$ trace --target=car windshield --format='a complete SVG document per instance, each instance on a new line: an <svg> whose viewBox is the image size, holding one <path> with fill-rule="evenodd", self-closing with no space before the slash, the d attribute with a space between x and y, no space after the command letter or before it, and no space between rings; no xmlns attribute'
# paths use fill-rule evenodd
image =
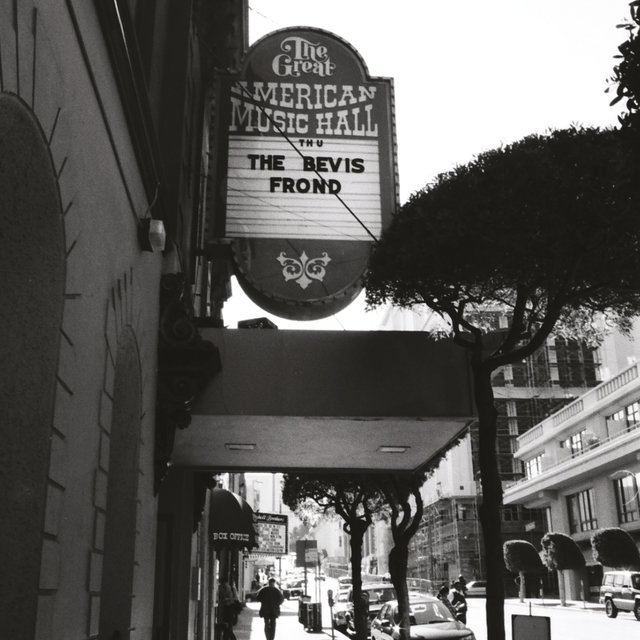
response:
<svg viewBox="0 0 640 640"><path fill-rule="evenodd" d="M411 625L420 625L454 621L455 619L452 613L444 604L439 601L428 601L430 602L411 603L410 616ZM400 617L397 605L394 609L394 622L400 623Z"/></svg>
<svg viewBox="0 0 640 640"><path fill-rule="evenodd" d="M640 574L636 574L632 575L632 584L634 589L640 589Z"/></svg>
<svg viewBox="0 0 640 640"><path fill-rule="evenodd" d="M369 600L369 604L379 604L387 602L396 599L396 595L394 587L387 587L389 588L381 587L383 588L369 589L365 591L367 595Z"/></svg>

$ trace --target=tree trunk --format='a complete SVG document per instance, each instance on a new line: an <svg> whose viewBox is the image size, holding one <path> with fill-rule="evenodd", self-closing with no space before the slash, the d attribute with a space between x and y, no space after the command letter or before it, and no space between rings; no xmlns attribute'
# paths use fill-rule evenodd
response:
<svg viewBox="0 0 640 640"><path fill-rule="evenodd" d="M389 569L392 582L396 591L396 595L399 605L399 610L401 617L399 624L400 628L399 640L409 640L410 633L410 619L409 598L407 584L408 548L408 543L402 542L395 542L395 546L391 550L389 554Z"/></svg>
<svg viewBox="0 0 640 640"><path fill-rule="evenodd" d="M519 571L519 598L520 602L524 602L526 595L526 580L524 571Z"/></svg>
<svg viewBox="0 0 640 640"><path fill-rule="evenodd" d="M560 602L562 606L566 606L566 591L564 574L563 570L558 570L558 580L559 596Z"/></svg>
<svg viewBox="0 0 640 640"><path fill-rule="evenodd" d="M356 633L355 640L367 640L368 634L367 625L368 607L364 602L362 596L362 577L361 573L362 555L362 543L368 524L358 520L349 523L352 572L352 585L353 607L354 625Z"/></svg>
<svg viewBox="0 0 640 640"><path fill-rule="evenodd" d="M505 640L504 611L504 566L501 509L503 492L499 472L496 452L497 414L494 404L493 390L491 384L491 370L482 364L482 355L473 354L471 366L473 371L474 395L479 425L479 462L482 492L482 502L479 515L483 533L486 559L487 588L486 609L487 637L493 640Z"/></svg>

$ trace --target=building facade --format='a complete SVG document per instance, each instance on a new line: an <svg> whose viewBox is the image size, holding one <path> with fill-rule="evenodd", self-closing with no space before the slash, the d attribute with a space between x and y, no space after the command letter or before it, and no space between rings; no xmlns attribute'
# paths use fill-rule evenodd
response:
<svg viewBox="0 0 640 640"><path fill-rule="evenodd" d="M246 46L246 2L201 0L179 2L142 0L16 0L0 3L0 245L0 312L5 330L0 346L1 505L0 624L3 636L15 640L83 638L190 638L213 630L207 578L207 492L216 484L212 476L169 467L173 432L188 424L188 404L198 386L215 372L215 354L199 340L190 298L198 251L198 225L206 184L213 69L235 67ZM202 364L185 371L184 354L200 354Z"/></svg>
<svg viewBox="0 0 640 640"><path fill-rule="evenodd" d="M603 568L592 559L590 537L596 530L609 527L619 527L629 532L636 542L640 542L640 408L640 366L633 364L541 422L519 437L516 457L524 465L525 477L506 488L504 499L506 505L520 505L545 510L545 530L564 533L572 537L583 552L587 566L587 582L591 596L596 598ZM567 577L567 588L575 599L580 595L580 575L572 574Z"/></svg>
<svg viewBox="0 0 640 640"><path fill-rule="evenodd" d="M495 402L498 413L498 434L497 445L499 470L505 485L523 478L524 471L521 461L514 456L520 436L555 410L567 404L600 381L602 375L617 367L624 352L631 355L630 342L615 336L609 337L601 348L594 349L579 343L556 338L549 339L545 347L524 362L505 367L496 372L493 381ZM424 485L422 491L425 508L422 526L412 543L409 567L410 574L431 580L436 584L447 582L461 574L468 579L484 579L484 547L478 513L481 496L479 474L477 425L472 425L469 433L461 443L452 449ZM537 546L548 529L544 511L535 504L505 504L502 511L504 540L524 539ZM515 593L513 581L505 575L505 587L508 594ZM551 575L544 588L553 591L556 587Z"/></svg>

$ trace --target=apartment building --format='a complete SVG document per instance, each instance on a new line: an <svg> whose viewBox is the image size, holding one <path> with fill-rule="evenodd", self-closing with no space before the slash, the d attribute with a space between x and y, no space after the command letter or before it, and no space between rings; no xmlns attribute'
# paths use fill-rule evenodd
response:
<svg viewBox="0 0 640 640"><path fill-rule="evenodd" d="M506 488L504 499L505 505L517 505L544 510L545 530L570 534L583 552L587 565L587 579L591 595L595 594L603 569L592 559L590 538L594 531L607 527L619 527L628 531L636 541L640 542L640 428L640 364L634 363L606 381L595 387L518 437L515 457L523 464L525 476ZM575 598L579 593L579 576L573 575L567 585Z"/></svg>

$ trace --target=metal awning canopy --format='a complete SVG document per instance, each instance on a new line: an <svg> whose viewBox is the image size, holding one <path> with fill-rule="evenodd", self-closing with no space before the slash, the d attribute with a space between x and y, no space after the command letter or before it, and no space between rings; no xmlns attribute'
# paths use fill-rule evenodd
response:
<svg viewBox="0 0 640 640"><path fill-rule="evenodd" d="M224 471L313 471L332 470L345 472L412 471L423 467L465 429L473 417L470 373L466 352L448 340L434 341L422 332L297 331L265 329L204 329L201 336L218 347L223 368L194 403L191 426L177 433L172 457L175 465Z"/></svg>

